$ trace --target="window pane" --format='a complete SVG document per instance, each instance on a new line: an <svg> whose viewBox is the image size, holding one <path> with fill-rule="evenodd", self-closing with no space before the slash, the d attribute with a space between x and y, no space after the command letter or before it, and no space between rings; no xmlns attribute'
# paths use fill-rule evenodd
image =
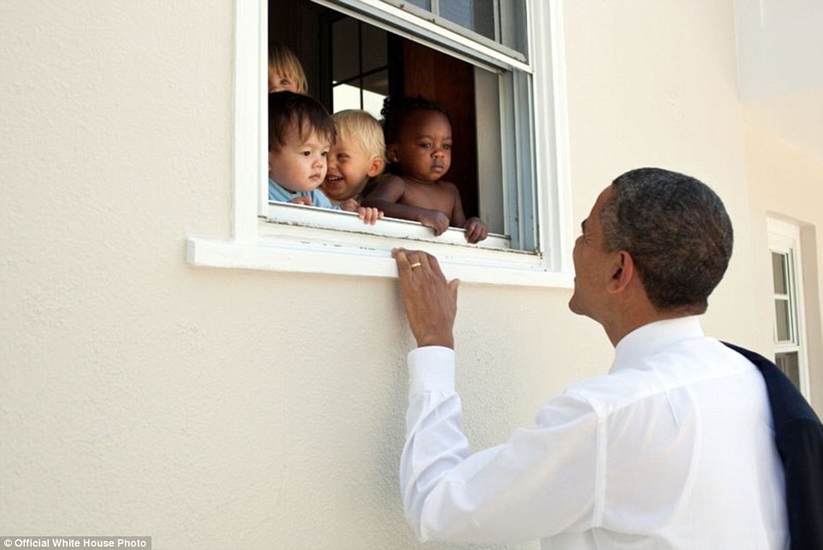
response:
<svg viewBox="0 0 823 550"><path fill-rule="evenodd" d="M388 53L387 32L349 17L345 17L332 23L332 105L335 112L345 109L366 109L378 118L384 97L388 95Z"/></svg>
<svg viewBox="0 0 823 550"><path fill-rule="evenodd" d="M787 277L787 260L786 255L772 252L774 291L775 294L788 294Z"/></svg>
<svg viewBox="0 0 823 550"><path fill-rule="evenodd" d="M775 363L792 381L799 390L800 385L799 374L799 361L797 352L789 352L787 353L777 353L775 357Z"/></svg>
<svg viewBox="0 0 823 550"><path fill-rule="evenodd" d="M334 22L332 26L332 77L334 82L343 82L351 79L359 74L359 64L360 58L358 50L358 22L354 19L347 17Z"/></svg>
<svg viewBox="0 0 823 550"><path fill-rule="evenodd" d="M447 2L441 2L439 7L441 16L463 27L494 40L495 39L494 28L494 5L493 0L450 0Z"/></svg>
<svg viewBox="0 0 823 550"><path fill-rule="evenodd" d="M383 105L383 101L388 95L388 71L384 70L377 73L364 77L363 82L363 104L362 108L370 113L379 120L381 116L380 112Z"/></svg>
<svg viewBox="0 0 823 550"><path fill-rule="evenodd" d="M440 5L440 13L439 15L465 28L474 30L473 0L453 0L449 2L445 2Z"/></svg>
<svg viewBox="0 0 823 550"><path fill-rule="evenodd" d="M431 0L409 0L409 4L415 5L427 10L431 11Z"/></svg>
<svg viewBox="0 0 823 550"><path fill-rule="evenodd" d="M361 24L363 50L362 54L363 60L362 72L370 72L376 69L386 67L388 63L387 52L387 35L385 31L371 25L365 24Z"/></svg>
<svg viewBox="0 0 823 550"><path fill-rule="evenodd" d="M347 109L361 109L360 87L344 84L340 85L336 85L333 89L333 106L335 112Z"/></svg>
<svg viewBox="0 0 823 550"><path fill-rule="evenodd" d="M475 30L476 32L493 40L497 40L495 32L495 8L492 0L475 0L474 4Z"/></svg>
<svg viewBox="0 0 823 550"><path fill-rule="evenodd" d="M524 0L503 0L500 4L500 13L499 17L500 25L500 35L498 42L505 46L526 55L527 49L527 33L522 30L527 28L526 10Z"/></svg>
<svg viewBox="0 0 823 550"><path fill-rule="evenodd" d="M775 312L776 334L778 342L792 341L791 332L791 320L788 300L779 299L775 299Z"/></svg>

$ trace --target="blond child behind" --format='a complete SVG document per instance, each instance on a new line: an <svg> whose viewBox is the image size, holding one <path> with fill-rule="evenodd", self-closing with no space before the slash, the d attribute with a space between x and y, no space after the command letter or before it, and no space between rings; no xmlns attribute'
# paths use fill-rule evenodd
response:
<svg viewBox="0 0 823 550"><path fill-rule="evenodd" d="M273 41L269 43L268 58L268 87L269 93L284 91L289 91L304 95L308 93L308 82L302 64L292 50L280 42Z"/></svg>

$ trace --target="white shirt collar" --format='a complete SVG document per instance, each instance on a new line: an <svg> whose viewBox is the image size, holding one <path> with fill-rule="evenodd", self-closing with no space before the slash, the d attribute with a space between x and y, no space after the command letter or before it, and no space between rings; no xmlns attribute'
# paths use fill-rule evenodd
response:
<svg viewBox="0 0 823 550"><path fill-rule="evenodd" d="M610 372L614 372L623 368L629 367L636 368L643 363L642 359L654 354L660 350L675 343L691 339L705 337L697 316L688 316L658 321L641 326L623 337L618 343L615 349L615 357Z"/></svg>

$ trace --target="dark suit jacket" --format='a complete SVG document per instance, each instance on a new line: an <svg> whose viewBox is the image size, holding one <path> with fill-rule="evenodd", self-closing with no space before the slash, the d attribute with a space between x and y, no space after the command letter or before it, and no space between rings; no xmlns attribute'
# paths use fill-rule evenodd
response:
<svg viewBox="0 0 823 550"><path fill-rule="evenodd" d="M788 377L771 361L751 351L723 342L730 348L742 354L759 369L765 381L773 419L775 434L775 443L784 468L786 489L786 499L792 550L823 550L823 426L815 413Z"/></svg>

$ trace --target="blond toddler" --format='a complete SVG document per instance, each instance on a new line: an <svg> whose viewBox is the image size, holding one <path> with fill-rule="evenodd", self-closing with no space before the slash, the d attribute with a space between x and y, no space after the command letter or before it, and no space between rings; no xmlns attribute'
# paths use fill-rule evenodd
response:
<svg viewBox="0 0 823 550"><path fill-rule="evenodd" d="M369 112L358 110L344 110L332 115L335 124L336 140L329 153L327 174L321 188L325 195L335 204L346 210L356 210L362 201L364 190L383 171L385 164L385 148L382 126Z"/></svg>

